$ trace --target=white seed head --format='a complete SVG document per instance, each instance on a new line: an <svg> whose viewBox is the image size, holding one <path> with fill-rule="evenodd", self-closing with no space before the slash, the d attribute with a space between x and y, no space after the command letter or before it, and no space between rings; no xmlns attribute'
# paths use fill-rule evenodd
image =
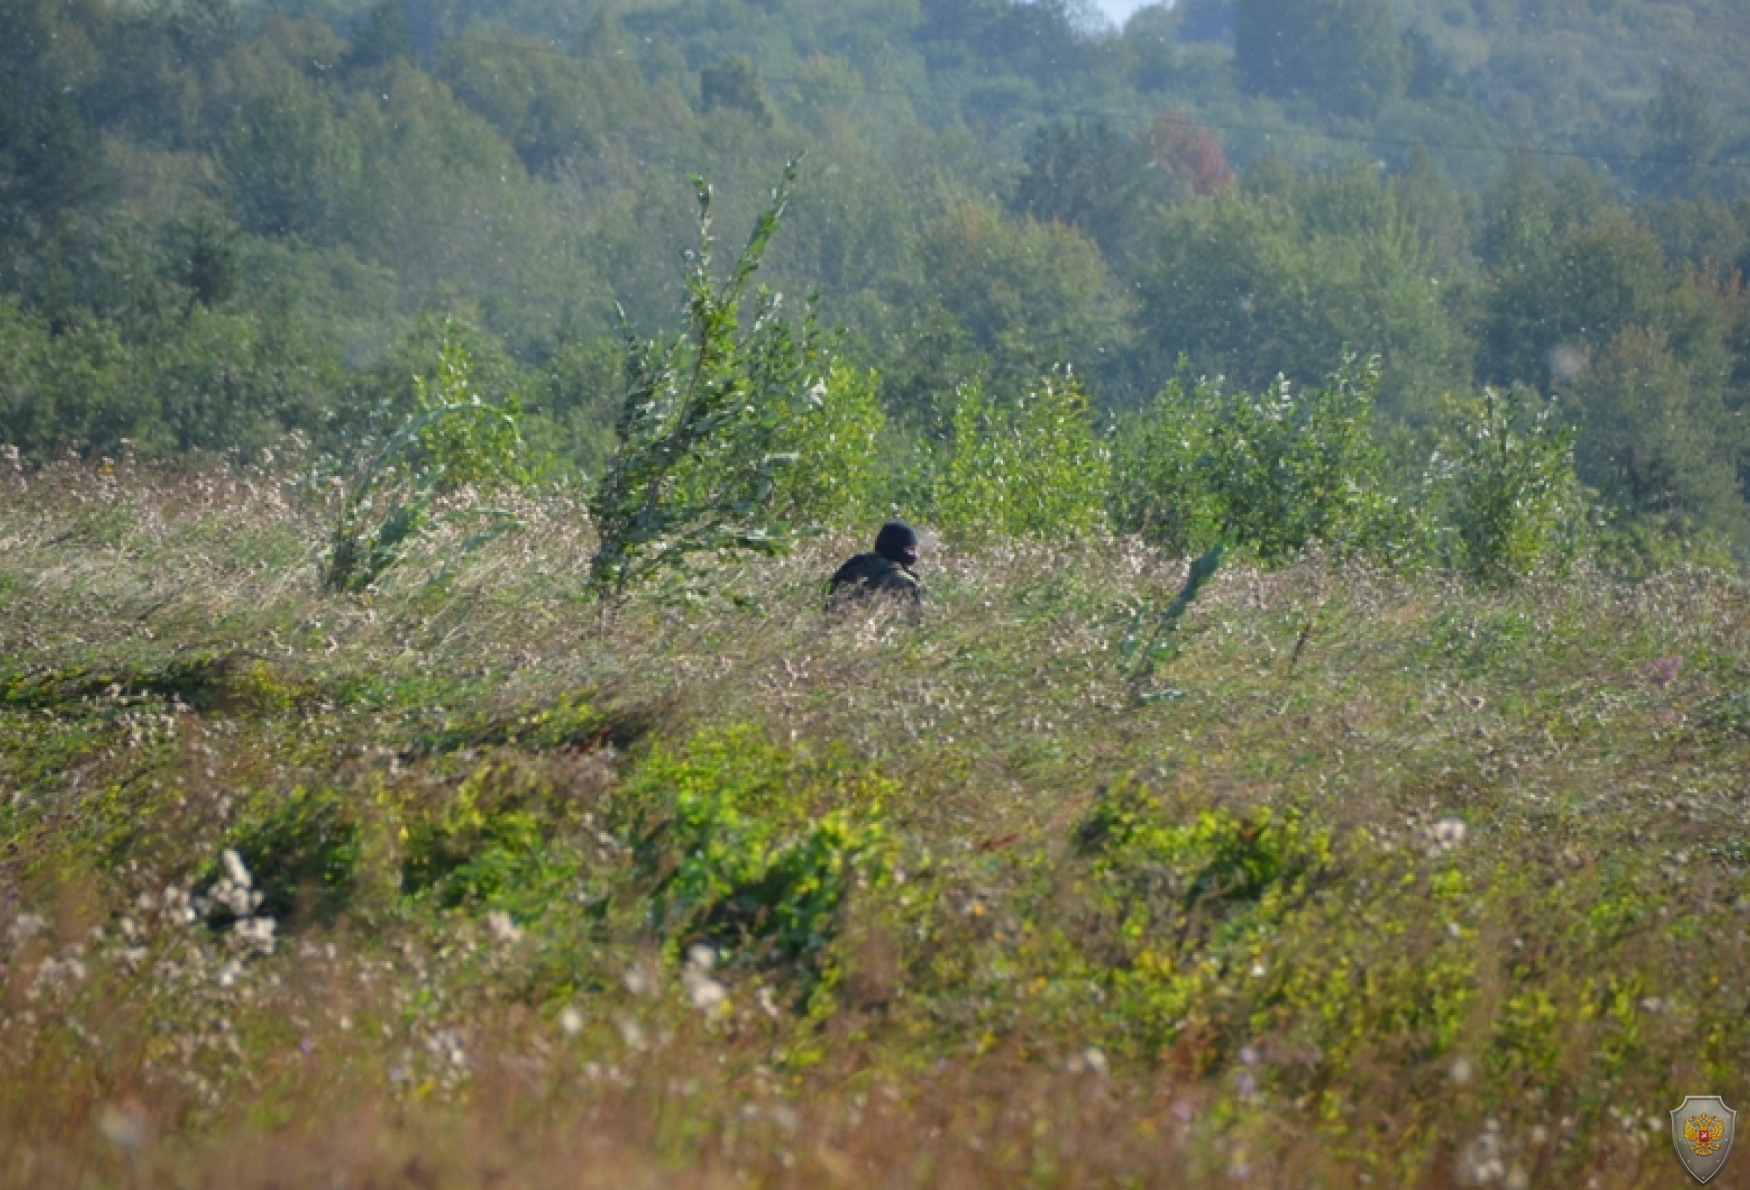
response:
<svg viewBox="0 0 1750 1190"><path fill-rule="evenodd" d="M243 889L252 888L252 877L237 850L227 848L222 853L222 860L227 876L233 884Z"/></svg>

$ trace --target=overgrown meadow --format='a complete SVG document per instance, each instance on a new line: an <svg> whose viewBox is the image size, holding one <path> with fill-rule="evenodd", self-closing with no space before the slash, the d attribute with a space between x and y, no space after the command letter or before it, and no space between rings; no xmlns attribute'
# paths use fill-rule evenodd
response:
<svg viewBox="0 0 1750 1190"><path fill-rule="evenodd" d="M582 508L560 493L515 498L521 530L461 552L466 525L442 522L364 593L327 593L321 572L343 496L300 484L295 468L156 470L122 461L7 472L0 507L0 839L0 1171L19 1186L924 1185L1672 1185L1667 1111L1690 1093L1739 1097L1749 1056L1743 796L1750 741L1750 600L1738 578L1682 567L1632 585L1590 567L1500 587L1441 572L1406 577L1313 550L1273 570L1226 563L1183 613L1145 691L1121 658L1138 609L1172 598L1188 563L1129 538L937 540L921 564L931 597L921 620L879 605L825 613L821 580L861 540L828 535L776 559L710 555L609 605L580 595L597 545Z"/></svg>

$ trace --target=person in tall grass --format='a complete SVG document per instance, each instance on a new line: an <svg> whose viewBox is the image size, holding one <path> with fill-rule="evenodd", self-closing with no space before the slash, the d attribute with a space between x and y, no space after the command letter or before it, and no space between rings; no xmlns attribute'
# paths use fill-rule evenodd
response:
<svg viewBox="0 0 1750 1190"><path fill-rule="evenodd" d="M878 595L900 597L915 609L922 606L923 586L913 570L919 558L919 539L917 533L904 522L895 520L884 524L876 536L873 552L856 555L844 563L833 575L829 584L828 607L834 609Z"/></svg>

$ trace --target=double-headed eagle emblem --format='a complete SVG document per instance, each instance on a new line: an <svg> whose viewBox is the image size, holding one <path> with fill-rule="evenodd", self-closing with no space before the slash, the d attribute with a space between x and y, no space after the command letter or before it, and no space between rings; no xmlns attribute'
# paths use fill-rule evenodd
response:
<svg viewBox="0 0 1750 1190"><path fill-rule="evenodd" d="M1703 1114L1689 1117L1684 1122L1683 1137L1693 1155L1700 1157L1712 1156L1723 1145L1724 1127L1723 1121L1717 1116Z"/></svg>
<svg viewBox="0 0 1750 1190"><path fill-rule="evenodd" d="M1736 1112L1728 1108L1718 1096L1691 1097L1671 1113L1673 1139L1679 1160L1696 1179L1704 1184L1717 1174L1729 1155L1734 1137Z"/></svg>

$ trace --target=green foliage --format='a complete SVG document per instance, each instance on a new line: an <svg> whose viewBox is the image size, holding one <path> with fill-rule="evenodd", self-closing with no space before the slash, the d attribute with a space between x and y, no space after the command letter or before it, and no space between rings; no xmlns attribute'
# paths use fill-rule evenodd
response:
<svg viewBox="0 0 1750 1190"><path fill-rule="evenodd" d="M1115 522L1120 531L1140 533L1175 553L1203 552L1222 540L1269 564L1289 560L1315 541L1340 549L1387 547L1402 530L1402 515L1384 489L1382 453L1373 438L1373 410L1379 375L1377 358L1361 362L1351 357L1323 387L1297 395L1291 382L1280 379L1260 396L1225 392L1215 383L1200 383L1188 392L1178 380L1164 389L1153 406L1129 432L1114 487Z"/></svg>
<svg viewBox="0 0 1750 1190"><path fill-rule="evenodd" d="M1224 809L1204 810L1188 823L1174 822L1160 802L1132 778L1121 778L1106 789L1076 828L1077 847L1088 859L1087 896L1103 927L1091 942L1100 949L1115 1012L1135 1029L1144 1052L1156 1051L1186 1025L1187 1018L1208 1011L1210 985L1228 971L1252 965L1257 949L1286 925L1319 883L1331 877L1332 837L1293 810L1278 812L1264 806L1240 817Z"/></svg>
<svg viewBox="0 0 1750 1190"><path fill-rule="evenodd" d="M899 415L928 432L941 433L952 410L950 396L958 385L982 377L996 390L1013 391L1031 384L1055 366L1068 364L1081 376L1097 376L1123 340L1125 301L1095 243L1068 225L1007 218L993 205L963 201L926 224L916 236L917 270L904 278L895 302L913 312L911 325L900 330L883 358L889 400Z"/></svg>
<svg viewBox="0 0 1750 1190"><path fill-rule="evenodd" d="M1157 612L1150 603L1142 603L1134 613L1128 630L1118 649L1120 667L1137 701L1145 703L1176 697L1182 692L1171 690L1146 690L1160 667L1173 656L1177 642L1176 631L1181 619L1219 567L1225 546L1217 544L1191 562L1183 587L1166 608Z"/></svg>
<svg viewBox="0 0 1750 1190"><path fill-rule="evenodd" d="M277 92L258 98L242 111L222 147L222 159L233 189L233 202L245 226L262 235L308 238L334 235L333 223L358 184L361 168L360 138L350 125L337 120L326 97L298 81L290 81Z"/></svg>
<svg viewBox="0 0 1750 1190"><path fill-rule="evenodd" d="M1035 389L1012 401L989 401L978 382L962 387L954 414L952 452L942 472L936 497L936 521L945 531L965 537L1012 536L1065 539L1096 533L1105 526L1104 502L1110 467L1108 450L1092 428L1087 399L1075 374L1066 371L1043 379Z"/></svg>
<svg viewBox="0 0 1750 1190"><path fill-rule="evenodd" d="M1568 384L1581 374L1589 357L1605 348L1621 332L1632 327L1660 326L1672 314L1680 280L1666 270L1655 238L1617 213L1598 223L1576 221L1560 231L1552 226L1560 213L1553 192L1540 204L1531 194L1514 199L1513 231L1501 229L1502 256L1485 299L1478 372L1484 380L1504 384L1519 381Z"/></svg>
<svg viewBox="0 0 1750 1190"><path fill-rule="evenodd" d="M1455 564L1483 582L1502 583L1572 559L1584 526L1585 503L1573 466L1573 433L1559 425L1550 405L1528 415L1521 390L1514 389L1502 395L1486 388L1481 398L1461 408L1445 448L1435 456L1430 472L1453 534Z"/></svg>
<svg viewBox="0 0 1750 1190"><path fill-rule="evenodd" d="M558 804L551 785L538 773L510 758L483 761L454 788L430 803L406 806L401 851L401 892L415 898L429 898L442 907L496 908L523 920L536 920L578 882L578 858L565 844L563 832L575 810Z"/></svg>
<svg viewBox="0 0 1750 1190"><path fill-rule="evenodd" d="M368 588L401 559L410 544L440 521L469 517L481 520L485 526L462 544L465 551L518 524L512 514L473 505L439 511L439 501L469 487L482 494L527 480L521 464L520 407L513 395L503 407L486 404L472 388L471 361L465 347L447 331L436 377L417 377L415 407L374 458L362 466L348 490L332 536L323 581L330 590L359 591Z"/></svg>
<svg viewBox="0 0 1750 1190"><path fill-rule="evenodd" d="M229 836L228 845L238 852L252 876L254 888L263 895L258 912L282 922L309 919L329 921L352 905L364 850L364 834L355 803L345 795L332 789L298 787L285 794L264 796L265 805ZM223 873L215 865L199 883L208 883Z"/></svg>
<svg viewBox="0 0 1750 1190"><path fill-rule="evenodd" d="M1737 478L1750 454L1750 429L1722 398L1722 378L1691 350L1686 361L1659 330L1632 328L1619 333L1573 387L1580 431L1576 438L1575 459L1578 470L1620 520L1642 518L1662 523L1666 535L1682 540L1706 533L1742 543L1750 542L1750 507Z"/></svg>
<svg viewBox="0 0 1750 1190"><path fill-rule="evenodd" d="M46 458L71 445L117 454L128 444L147 455L199 450L253 456L278 443L289 429L315 430L326 391L335 381L334 363L296 322L276 322L251 311L195 305L150 313L131 335L123 324L74 309L57 328L39 312L0 295L0 439L34 458Z"/></svg>
<svg viewBox="0 0 1750 1190"><path fill-rule="evenodd" d="M885 477L878 448L886 423L878 397L879 375L835 362L821 384L808 392L802 409L781 429L776 445L781 452L794 455L797 461L782 474L777 485L776 505L783 520L793 524L847 526L862 523L881 512L880 486Z"/></svg>
<svg viewBox="0 0 1750 1190"><path fill-rule="evenodd" d="M0 6L0 23L8 32L0 50L0 95L7 97L0 109L0 251L14 238L26 238L45 224L53 224L98 197L104 186L103 149L98 135L84 117L72 90L91 51L89 38L74 15L45 0L8 0Z"/></svg>
<svg viewBox="0 0 1750 1190"><path fill-rule="evenodd" d="M742 111L762 124L770 124L772 117L757 70L749 59L741 55L732 55L721 62L705 68L700 75L701 108L707 113L721 108Z"/></svg>
<svg viewBox="0 0 1750 1190"><path fill-rule="evenodd" d="M476 385L494 351L515 371L540 375L523 431L538 455L594 482L609 469L617 369L601 359L616 300L644 326L673 306L666 250L691 215L667 174L690 166L717 179L729 197L717 220L754 217L757 175L802 132L821 162L762 268L776 290L819 293L822 325L843 324L845 353L880 374L894 474L923 475L949 431L955 390L982 377L988 393L1017 393L1056 365L1072 364L1100 413L1142 406L1181 356L1246 390L1319 383L1346 343L1381 356L1380 438L1399 477L1419 468L1443 393L1522 383L1563 392L1582 478L1609 500L1624 531L1673 559L1704 538L1745 551L1743 404L1750 393L1750 322L1731 276L1747 264L1740 132L1750 99L1729 4L1633 0L1537 7L1526 0L1187 1L1140 10L1118 36L1099 29L1087 3L954 0L812 9L794 0L695 0L574 12L520 0L500 9L368 3L249 14L213 0L140 7L3 0L0 26L0 285L11 354L0 365L0 434L39 460L69 447L162 456L197 449L258 458L290 429L327 451L369 416L409 320L443 311L475 324ZM674 479L688 500L781 508L728 524L726 538L853 515L784 476L791 445L763 441L750 416L735 450ZM1496 155L1420 152L1414 144L1507 144L1535 123L1537 141L1484 193ZM826 369L813 367L786 400L795 419ZM1546 178L1549 151L1599 155ZM1252 164L1236 189L1227 153ZM1658 203L1622 210L1631 192ZM1355 161L1363 141L1385 157Z"/></svg>
<svg viewBox="0 0 1750 1190"><path fill-rule="evenodd" d="M1210 476L1222 397L1219 381L1200 377L1188 393L1183 379L1175 378L1160 392L1148 408L1123 422L1116 436L1110 502L1113 527L1121 532L1135 534L1171 553L1182 554L1209 549L1220 540L1229 520L1226 507Z"/></svg>
<svg viewBox="0 0 1750 1190"><path fill-rule="evenodd" d="M1260 92L1325 105L1348 114L1370 114L1403 92L1408 57L1396 31L1391 3L1387 0L1236 0L1234 7L1235 62L1251 87Z"/></svg>
<svg viewBox="0 0 1750 1190"><path fill-rule="evenodd" d="M1123 245L1123 236L1136 225L1139 207L1150 195L1150 182L1159 187L1163 179L1150 178L1149 162L1103 122L1071 124L1053 122L1037 129L1026 152L1026 169L1017 186L1013 204L1019 211L1041 222L1060 222L1078 227L1110 253ZM1155 192L1157 201L1169 195Z"/></svg>
<svg viewBox="0 0 1750 1190"><path fill-rule="evenodd" d="M1247 190L1222 193L1210 201L1172 206L1155 233L1152 258L1139 279L1139 325L1155 375L1168 374L1181 354L1201 370L1225 376L1241 387L1261 389L1279 375L1301 384L1315 384L1352 344L1381 356L1380 399L1385 412L1412 423L1431 417L1436 396L1467 381L1466 341L1447 308L1452 290L1443 288L1442 271L1399 197L1371 171L1285 178L1274 187L1256 170Z"/></svg>
<svg viewBox="0 0 1750 1190"><path fill-rule="evenodd" d="M841 906L853 889L883 877L890 845L883 822L883 802L899 792L891 783L842 761L813 761L767 742L752 728L739 728L697 736L680 752L657 749L643 762L619 797L619 818L636 839L639 868L654 885L649 913L676 953L693 942L706 942L729 956L755 965L769 963L795 966L810 980L833 981L828 950L838 931Z"/></svg>
<svg viewBox="0 0 1750 1190"><path fill-rule="evenodd" d="M1646 126L1644 155L1649 159L1641 166L1641 187L1650 194L1691 196L1705 191L1714 180L1707 169L1725 134L1712 105L1707 85L1691 71L1679 66L1665 70L1658 93L1644 112Z"/></svg>
<svg viewBox="0 0 1750 1190"><path fill-rule="evenodd" d="M371 8L340 64L343 70L350 72L367 70L398 61L411 61L415 55L412 37L401 3L397 0L390 0Z"/></svg>
<svg viewBox="0 0 1750 1190"><path fill-rule="evenodd" d="M793 160L728 279L720 283L712 274L711 189L697 177L700 247L688 256L688 333L669 341L629 342L631 384L618 424L619 445L590 505L601 542L591 562L590 584L597 593L620 595L641 578L702 552L742 549L773 554L787 548L791 530L777 518L780 479L797 460L781 448L790 420L812 402L818 404L830 363L810 316L796 334L780 316L779 297L761 289L758 308L745 332L739 328L739 304L778 227L797 171Z"/></svg>
<svg viewBox="0 0 1750 1190"><path fill-rule="evenodd" d="M602 80L592 79L587 66L565 55L552 53L541 40L518 41L499 34L489 38L467 35L444 42L436 73L466 106L484 117L530 170L545 172L601 147L599 131L610 122L602 107L613 99L602 94Z"/></svg>

